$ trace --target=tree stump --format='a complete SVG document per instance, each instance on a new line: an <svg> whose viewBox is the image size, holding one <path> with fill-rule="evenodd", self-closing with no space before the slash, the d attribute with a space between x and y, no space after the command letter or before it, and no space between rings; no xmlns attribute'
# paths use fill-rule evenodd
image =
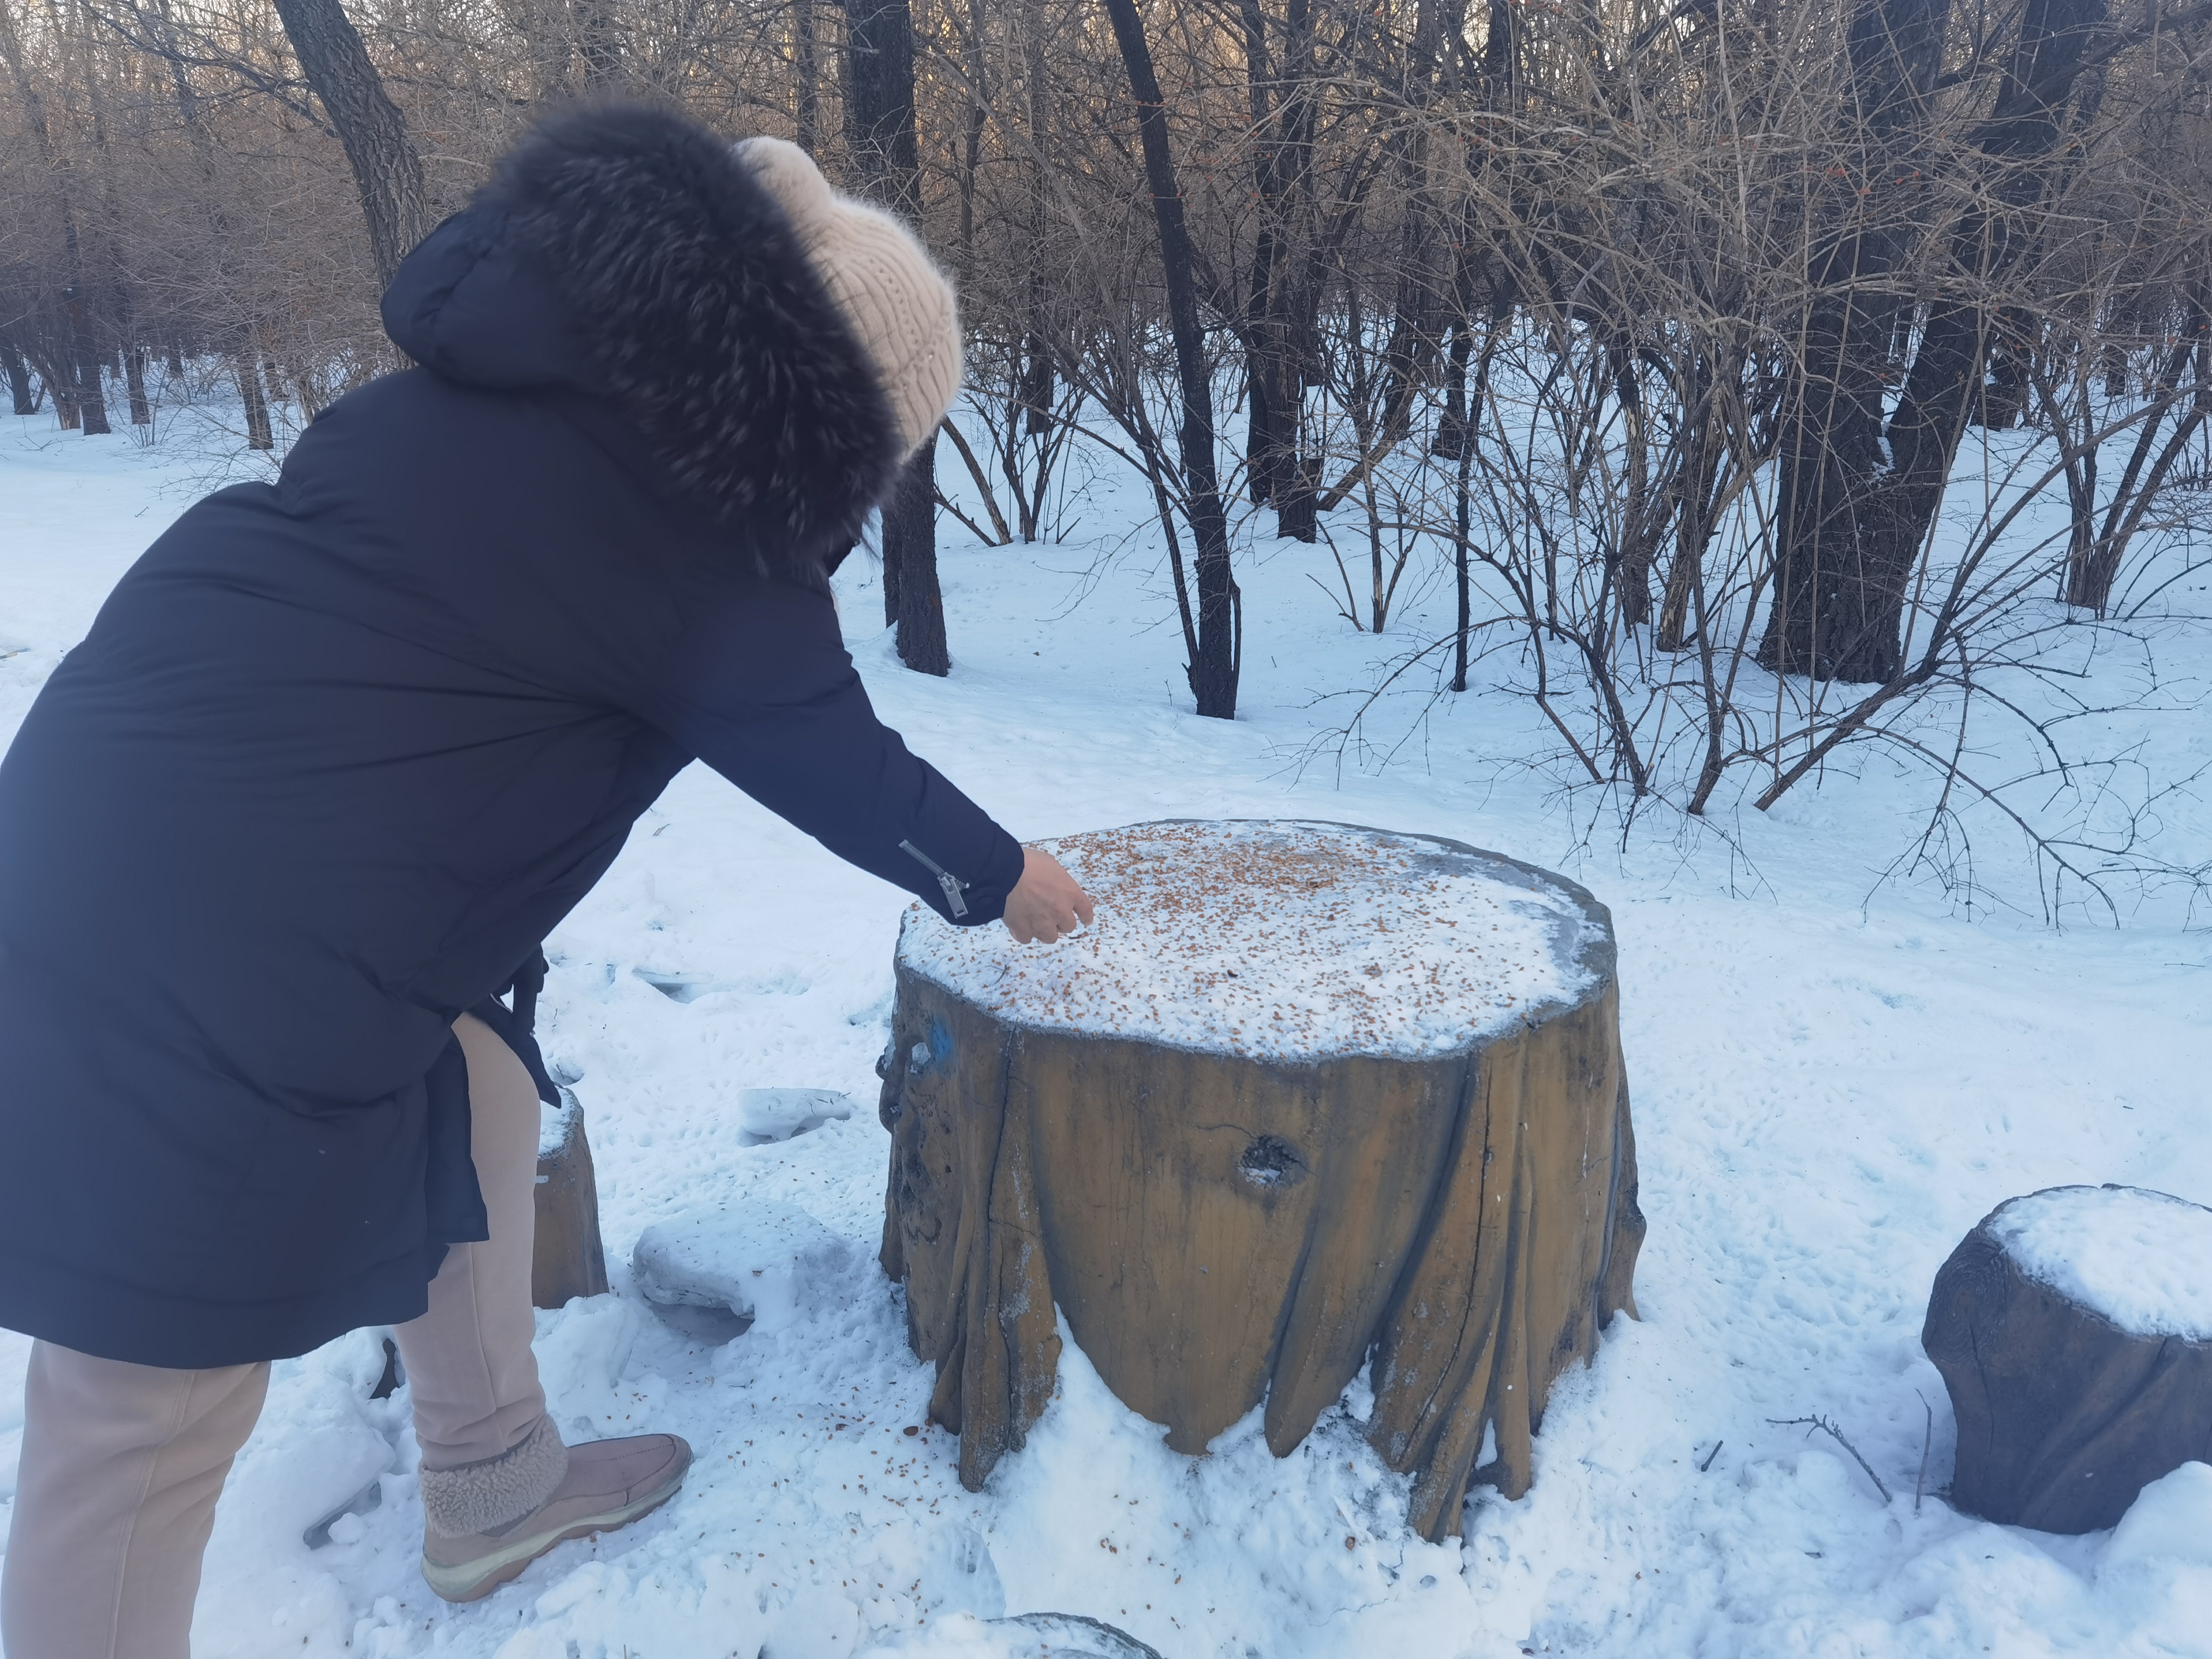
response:
<svg viewBox="0 0 2212 1659"><path fill-rule="evenodd" d="M559 1309L573 1297L600 1295L609 1289L599 1216L595 1176L580 1103L569 1088L560 1087L561 1108L547 1115L542 1127L537 1175L532 1284L532 1304L540 1309Z"/></svg>
<svg viewBox="0 0 2212 1659"><path fill-rule="evenodd" d="M1415 1474L1411 1524L1431 1539L1455 1534L1470 1479L1520 1495L1530 1482L1531 1441L1553 1378L1625 1308L1643 1228L1620 1048L1610 916L1587 892L1553 874L1452 842L1327 823L1175 822L1133 826L1052 844L1099 902L1096 926L1056 947L1015 947L1000 928L956 930L917 906L902 924L880 1115L893 1137L882 1265L907 1287L910 1345L939 1369L932 1418L961 1435L961 1479L973 1491L1024 1437L1053 1394L1059 1348L1054 1310L1115 1395L1194 1455L1263 1400L1269 1448L1287 1455L1366 1364L1375 1399L1367 1433L1390 1468Z"/></svg>
<svg viewBox="0 0 2212 1659"><path fill-rule="evenodd" d="M1978 1224L1938 1271L1923 1330L1923 1346L1942 1373L1958 1421L1958 1449L1950 1497L1954 1507L1990 1520L2049 1532L2078 1533L2114 1526L2144 1486L2191 1461L2212 1461L2212 1210L2161 1194L2120 1186L2054 1188L2008 1201Z"/></svg>

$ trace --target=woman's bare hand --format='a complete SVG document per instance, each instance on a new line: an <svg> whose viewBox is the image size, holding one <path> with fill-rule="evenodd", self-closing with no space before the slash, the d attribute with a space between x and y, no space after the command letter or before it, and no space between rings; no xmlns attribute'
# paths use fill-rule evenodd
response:
<svg viewBox="0 0 2212 1659"><path fill-rule="evenodd" d="M1094 921L1094 903L1068 872L1049 854L1030 848L1025 850L1025 871L1006 901L1003 914L1004 925L1017 943L1053 943Z"/></svg>

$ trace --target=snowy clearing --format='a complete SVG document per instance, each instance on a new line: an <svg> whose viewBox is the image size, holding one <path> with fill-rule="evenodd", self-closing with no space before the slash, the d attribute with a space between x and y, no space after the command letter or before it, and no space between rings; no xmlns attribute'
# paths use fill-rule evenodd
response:
<svg viewBox="0 0 2212 1659"><path fill-rule="evenodd" d="M965 1659L1021 1651L1001 1615L1050 1611L1110 1620L1174 1659L1305 1659L1309 1656L1997 1656L2212 1654L2212 1472L2193 1464L2155 1486L2115 1532L2069 1540L1981 1524L1947 1509L1950 1413L1917 1337L1933 1273L1966 1231L2003 1200L2047 1186L2123 1182L2212 1203L2212 1115L2205 1091L2212 941L2158 911L2124 931L1957 916L1940 890L1879 883L1924 784L1881 761L1699 834L1668 823L1589 838L1540 775L1486 765L1534 730L1526 704L1479 690L1443 703L1398 763L1374 773L1297 764L1342 694L1446 624L1447 588L1418 587L1381 639L1351 631L1312 580L1327 550L1268 542L1239 547L1249 614L1243 716L1232 724L1194 718L1144 502L1098 488L1070 545L987 550L948 534L943 562L954 675L934 682L896 667L865 560L842 583L849 641L886 718L1021 836L1037 839L1165 817L1302 817L1446 836L1561 870L1613 909L1648 1236L1637 1281L1641 1321L1616 1320L1593 1367L1563 1381L1538 1442L1534 1490L1515 1504L1478 1494L1462 1543L1431 1547L1406 1534L1403 1486L1364 1447L1358 1387L1289 1460L1273 1460L1250 1419L1191 1461L1112 1400L1072 1345L1044 1422L979 1496L959 1489L950 1438L921 1425L933 1378L907 1352L898 1295L874 1265L888 1142L872 1114L902 896L847 867L697 767L678 777L599 890L554 937L542 1035L588 1115L615 1292L539 1316L538 1353L556 1419L571 1437L655 1427L688 1436L700 1455L682 1496L628 1532L562 1547L483 1603L440 1604L416 1571L420 1517L404 1397L371 1401L383 1351L370 1331L283 1364L220 1510L195 1632L203 1656L444 1655L563 1659L840 1659L874 1652ZM128 563L190 498L186 461L25 421L0 428L0 740ZM663 1317L637 1292L629 1256L647 1228L771 1203L793 1217L770 1312L726 1343ZM842 1091L862 1109L781 1141L747 1130L745 1090ZM0 1509L12 1498L25 1340L0 1335ZM1840 1447L1771 1419L1831 1418L1890 1486L1887 1505ZM2199 722L2144 733L2161 754L2202 757L2212 742ZM2168 638L2170 676L2212 662L2201 627ZM317 1550L301 1534L349 1501Z"/></svg>

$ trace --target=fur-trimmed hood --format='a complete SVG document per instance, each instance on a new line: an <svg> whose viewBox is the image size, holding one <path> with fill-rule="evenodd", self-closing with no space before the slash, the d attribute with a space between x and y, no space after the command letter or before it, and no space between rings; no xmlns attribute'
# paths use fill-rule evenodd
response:
<svg viewBox="0 0 2212 1659"><path fill-rule="evenodd" d="M640 106L612 104L551 117L507 155L470 208L444 222L402 265L383 301L385 327L400 349L443 378L495 390L567 389L604 400L636 431L675 492L692 498L769 566L808 574L856 538L866 515L890 490L901 458L896 422L872 365L811 265L779 204L725 142L678 116Z"/></svg>

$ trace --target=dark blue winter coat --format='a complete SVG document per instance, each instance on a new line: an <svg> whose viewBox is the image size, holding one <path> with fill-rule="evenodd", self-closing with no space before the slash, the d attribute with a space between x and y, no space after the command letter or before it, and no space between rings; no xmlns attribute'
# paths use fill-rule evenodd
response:
<svg viewBox="0 0 2212 1659"><path fill-rule="evenodd" d="M961 922L994 921L1023 866L1019 844L878 721L844 649L823 572L891 483L899 445L882 388L774 202L719 141L666 115L622 109L563 118L526 140L479 199L415 251L384 300L387 330L416 363L339 399L301 434L276 482L228 488L192 507L131 568L47 684L0 766L0 1325L110 1358L191 1368L294 1355L356 1326L415 1316L447 1243L483 1236L453 1018L501 990L612 861L635 818L695 757L840 855L946 910L954 903L910 847L956 878Z"/></svg>

